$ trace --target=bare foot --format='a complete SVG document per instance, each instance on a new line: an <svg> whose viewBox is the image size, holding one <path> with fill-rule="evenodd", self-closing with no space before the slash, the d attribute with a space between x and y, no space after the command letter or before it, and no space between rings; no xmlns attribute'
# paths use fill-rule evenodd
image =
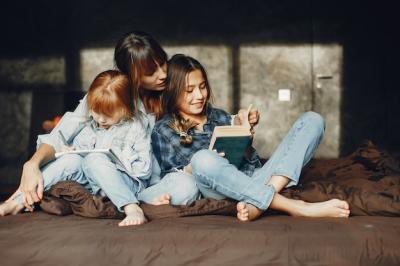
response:
<svg viewBox="0 0 400 266"><path fill-rule="evenodd" d="M124 209L126 216L118 225L122 227L123 226L129 226L140 225L146 223L147 221L141 208L136 204L129 204L125 206L124 205Z"/></svg>
<svg viewBox="0 0 400 266"><path fill-rule="evenodd" d="M309 203L302 201L298 201L298 205L297 209L294 213L290 213L294 216L315 217L349 217L350 213L348 202L337 199L332 199L327 201L315 203Z"/></svg>
<svg viewBox="0 0 400 266"><path fill-rule="evenodd" d="M170 202L170 196L167 194L163 194L153 199L153 202L152 200L151 204L156 205L160 205L169 204Z"/></svg>
<svg viewBox="0 0 400 266"><path fill-rule="evenodd" d="M6 202L0 204L0 216L10 215L9 214L15 215L22 211L24 207L25 206L21 203L18 203L13 200Z"/></svg>
<svg viewBox="0 0 400 266"><path fill-rule="evenodd" d="M253 205L249 203L243 202L239 202L236 207L237 209L237 218L241 221L246 222L254 220L260 216L260 215L264 212Z"/></svg>

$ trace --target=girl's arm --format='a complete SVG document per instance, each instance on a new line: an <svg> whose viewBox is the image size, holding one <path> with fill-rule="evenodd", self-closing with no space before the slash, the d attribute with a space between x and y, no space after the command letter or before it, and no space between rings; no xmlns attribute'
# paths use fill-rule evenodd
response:
<svg viewBox="0 0 400 266"><path fill-rule="evenodd" d="M178 169L183 169L186 165L178 152L174 148L171 144L166 137L157 130L153 130L151 137L151 143L154 154L159 164L161 171L161 177L170 172L174 172Z"/></svg>
<svg viewBox="0 0 400 266"><path fill-rule="evenodd" d="M77 121L84 120L87 112L86 95L72 114L74 114L65 118L65 114L56 127L51 133L38 136L37 145L37 150L29 160L24 164L19 189L7 200L11 200L22 192L24 204L29 210L34 202L39 202L43 196L43 181L40 167L54 158L55 152L60 149L62 142L57 131L65 129L71 130L78 123L70 123L71 119Z"/></svg>

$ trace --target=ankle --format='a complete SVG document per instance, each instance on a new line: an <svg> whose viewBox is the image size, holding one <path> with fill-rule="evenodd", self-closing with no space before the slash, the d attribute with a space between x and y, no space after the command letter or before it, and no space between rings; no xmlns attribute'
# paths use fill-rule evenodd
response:
<svg viewBox="0 0 400 266"><path fill-rule="evenodd" d="M142 211L138 204L134 203L129 203L131 204L128 204L123 207L125 214L134 213L132 212Z"/></svg>

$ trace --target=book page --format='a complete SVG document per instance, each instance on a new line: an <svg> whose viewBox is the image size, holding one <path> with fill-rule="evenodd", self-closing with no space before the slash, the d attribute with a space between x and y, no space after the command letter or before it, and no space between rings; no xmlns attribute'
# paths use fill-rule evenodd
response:
<svg viewBox="0 0 400 266"><path fill-rule="evenodd" d="M83 149L81 150L75 150L60 152L55 153L55 157L57 158L66 154L79 154L83 156L84 156L90 153L102 153L108 156L111 160L113 162L119 165L125 169L127 172L129 169L123 162L112 149Z"/></svg>

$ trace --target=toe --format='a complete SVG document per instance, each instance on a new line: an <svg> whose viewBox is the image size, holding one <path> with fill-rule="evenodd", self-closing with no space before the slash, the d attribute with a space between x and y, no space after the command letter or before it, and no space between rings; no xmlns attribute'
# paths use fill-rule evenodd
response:
<svg viewBox="0 0 400 266"><path fill-rule="evenodd" d="M245 208L246 207L246 203L244 202L239 202L237 205L237 210L238 212L242 212Z"/></svg>

